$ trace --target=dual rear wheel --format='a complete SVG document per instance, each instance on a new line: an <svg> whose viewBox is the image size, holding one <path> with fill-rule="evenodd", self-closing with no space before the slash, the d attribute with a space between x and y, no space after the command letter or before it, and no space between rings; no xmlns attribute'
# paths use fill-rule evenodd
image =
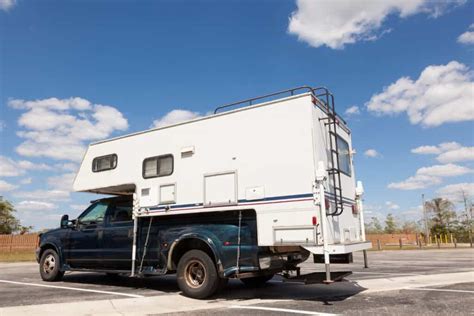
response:
<svg viewBox="0 0 474 316"><path fill-rule="evenodd" d="M228 282L228 278L220 278L216 269L214 262L208 254L200 250L190 250L183 255L179 261L177 269L177 280L180 288L186 296L199 299L206 298L212 295L217 291L225 288ZM249 287L256 287L261 286L273 277L273 274L241 279L244 284Z"/></svg>

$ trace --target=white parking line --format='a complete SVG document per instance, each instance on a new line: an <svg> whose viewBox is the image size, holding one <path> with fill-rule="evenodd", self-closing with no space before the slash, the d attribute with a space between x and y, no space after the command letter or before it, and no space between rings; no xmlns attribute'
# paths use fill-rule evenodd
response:
<svg viewBox="0 0 474 316"><path fill-rule="evenodd" d="M41 287L52 288L70 290L78 291L87 292L97 293L114 295L130 297L136 298L140 298L145 297L141 295L131 294L107 291L96 290L86 289L76 288L61 286L51 285L32 283L21 282L5 280L0 280L0 283L5 283L23 285Z"/></svg>
<svg viewBox="0 0 474 316"><path fill-rule="evenodd" d="M229 308L238 309L260 310L270 311L287 313L302 314L309 315L330 316L337 315L339 314L322 313L310 311L298 310L290 309L276 308L257 306L251 306L231 305L233 306L229 306Z"/></svg>
<svg viewBox="0 0 474 316"><path fill-rule="evenodd" d="M467 293L474 294L474 291L470 290L462 290L448 289L444 289L426 288L408 288L406 290L426 291L431 291L448 292L463 293Z"/></svg>
<svg viewBox="0 0 474 316"><path fill-rule="evenodd" d="M398 276L403 275L420 275L422 274L406 273L401 272L399 273L388 273L376 272L356 271L351 272L354 274L366 274L383 275L394 275Z"/></svg>

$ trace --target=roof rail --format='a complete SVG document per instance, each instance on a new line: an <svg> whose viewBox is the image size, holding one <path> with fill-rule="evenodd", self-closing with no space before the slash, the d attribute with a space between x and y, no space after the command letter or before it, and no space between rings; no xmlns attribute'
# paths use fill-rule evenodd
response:
<svg viewBox="0 0 474 316"><path fill-rule="evenodd" d="M250 106L254 104L254 101L280 96L287 95L292 96L296 94L300 94L306 92L312 93L322 107L330 113L334 113L344 124L346 124L345 120L337 114L336 115L335 108L334 97L332 93L325 87L316 87L314 88L306 85L290 89L280 91L256 97L235 102L219 106L214 109L214 114L217 114L220 110L236 106Z"/></svg>

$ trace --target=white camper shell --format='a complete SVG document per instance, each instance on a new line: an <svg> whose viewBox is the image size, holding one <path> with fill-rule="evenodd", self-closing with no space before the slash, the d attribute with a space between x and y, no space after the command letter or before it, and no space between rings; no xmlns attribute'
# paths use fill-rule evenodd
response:
<svg viewBox="0 0 474 316"><path fill-rule="evenodd" d="M74 191L119 195L134 195L135 217L252 209L256 211L258 246L300 246L315 254L343 254L370 248L370 243L365 242L361 196L363 187L356 185L352 154L351 133L343 120L335 114L332 96L325 88L302 87L228 105L232 107L246 106L206 116L160 128L155 128L94 143L89 146L74 182ZM285 93L289 95L274 100Z"/></svg>

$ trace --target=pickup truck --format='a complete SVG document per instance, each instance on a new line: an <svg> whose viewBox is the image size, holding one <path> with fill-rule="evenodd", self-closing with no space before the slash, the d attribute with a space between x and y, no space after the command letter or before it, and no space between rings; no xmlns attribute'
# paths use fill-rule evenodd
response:
<svg viewBox="0 0 474 316"><path fill-rule="evenodd" d="M133 240L132 197L125 196L96 200L76 219L70 221L67 215L62 216L60 228L54 229L40 235L36 256L41 276L44 281L60 281L66 271L86 271L106 273L111 276L121 274L142 277L169 274L176 274L179 287L187 296L195 298L207 298L225 286L229 278L238 278L247 286L257 286L271 279L277 272L298 270L297 265L308 258L309 252L298 246L266 247L258 247L257 242L256 214L254 210L187 214L139 218L135 270L132 274L132 252Z"/></svg>

